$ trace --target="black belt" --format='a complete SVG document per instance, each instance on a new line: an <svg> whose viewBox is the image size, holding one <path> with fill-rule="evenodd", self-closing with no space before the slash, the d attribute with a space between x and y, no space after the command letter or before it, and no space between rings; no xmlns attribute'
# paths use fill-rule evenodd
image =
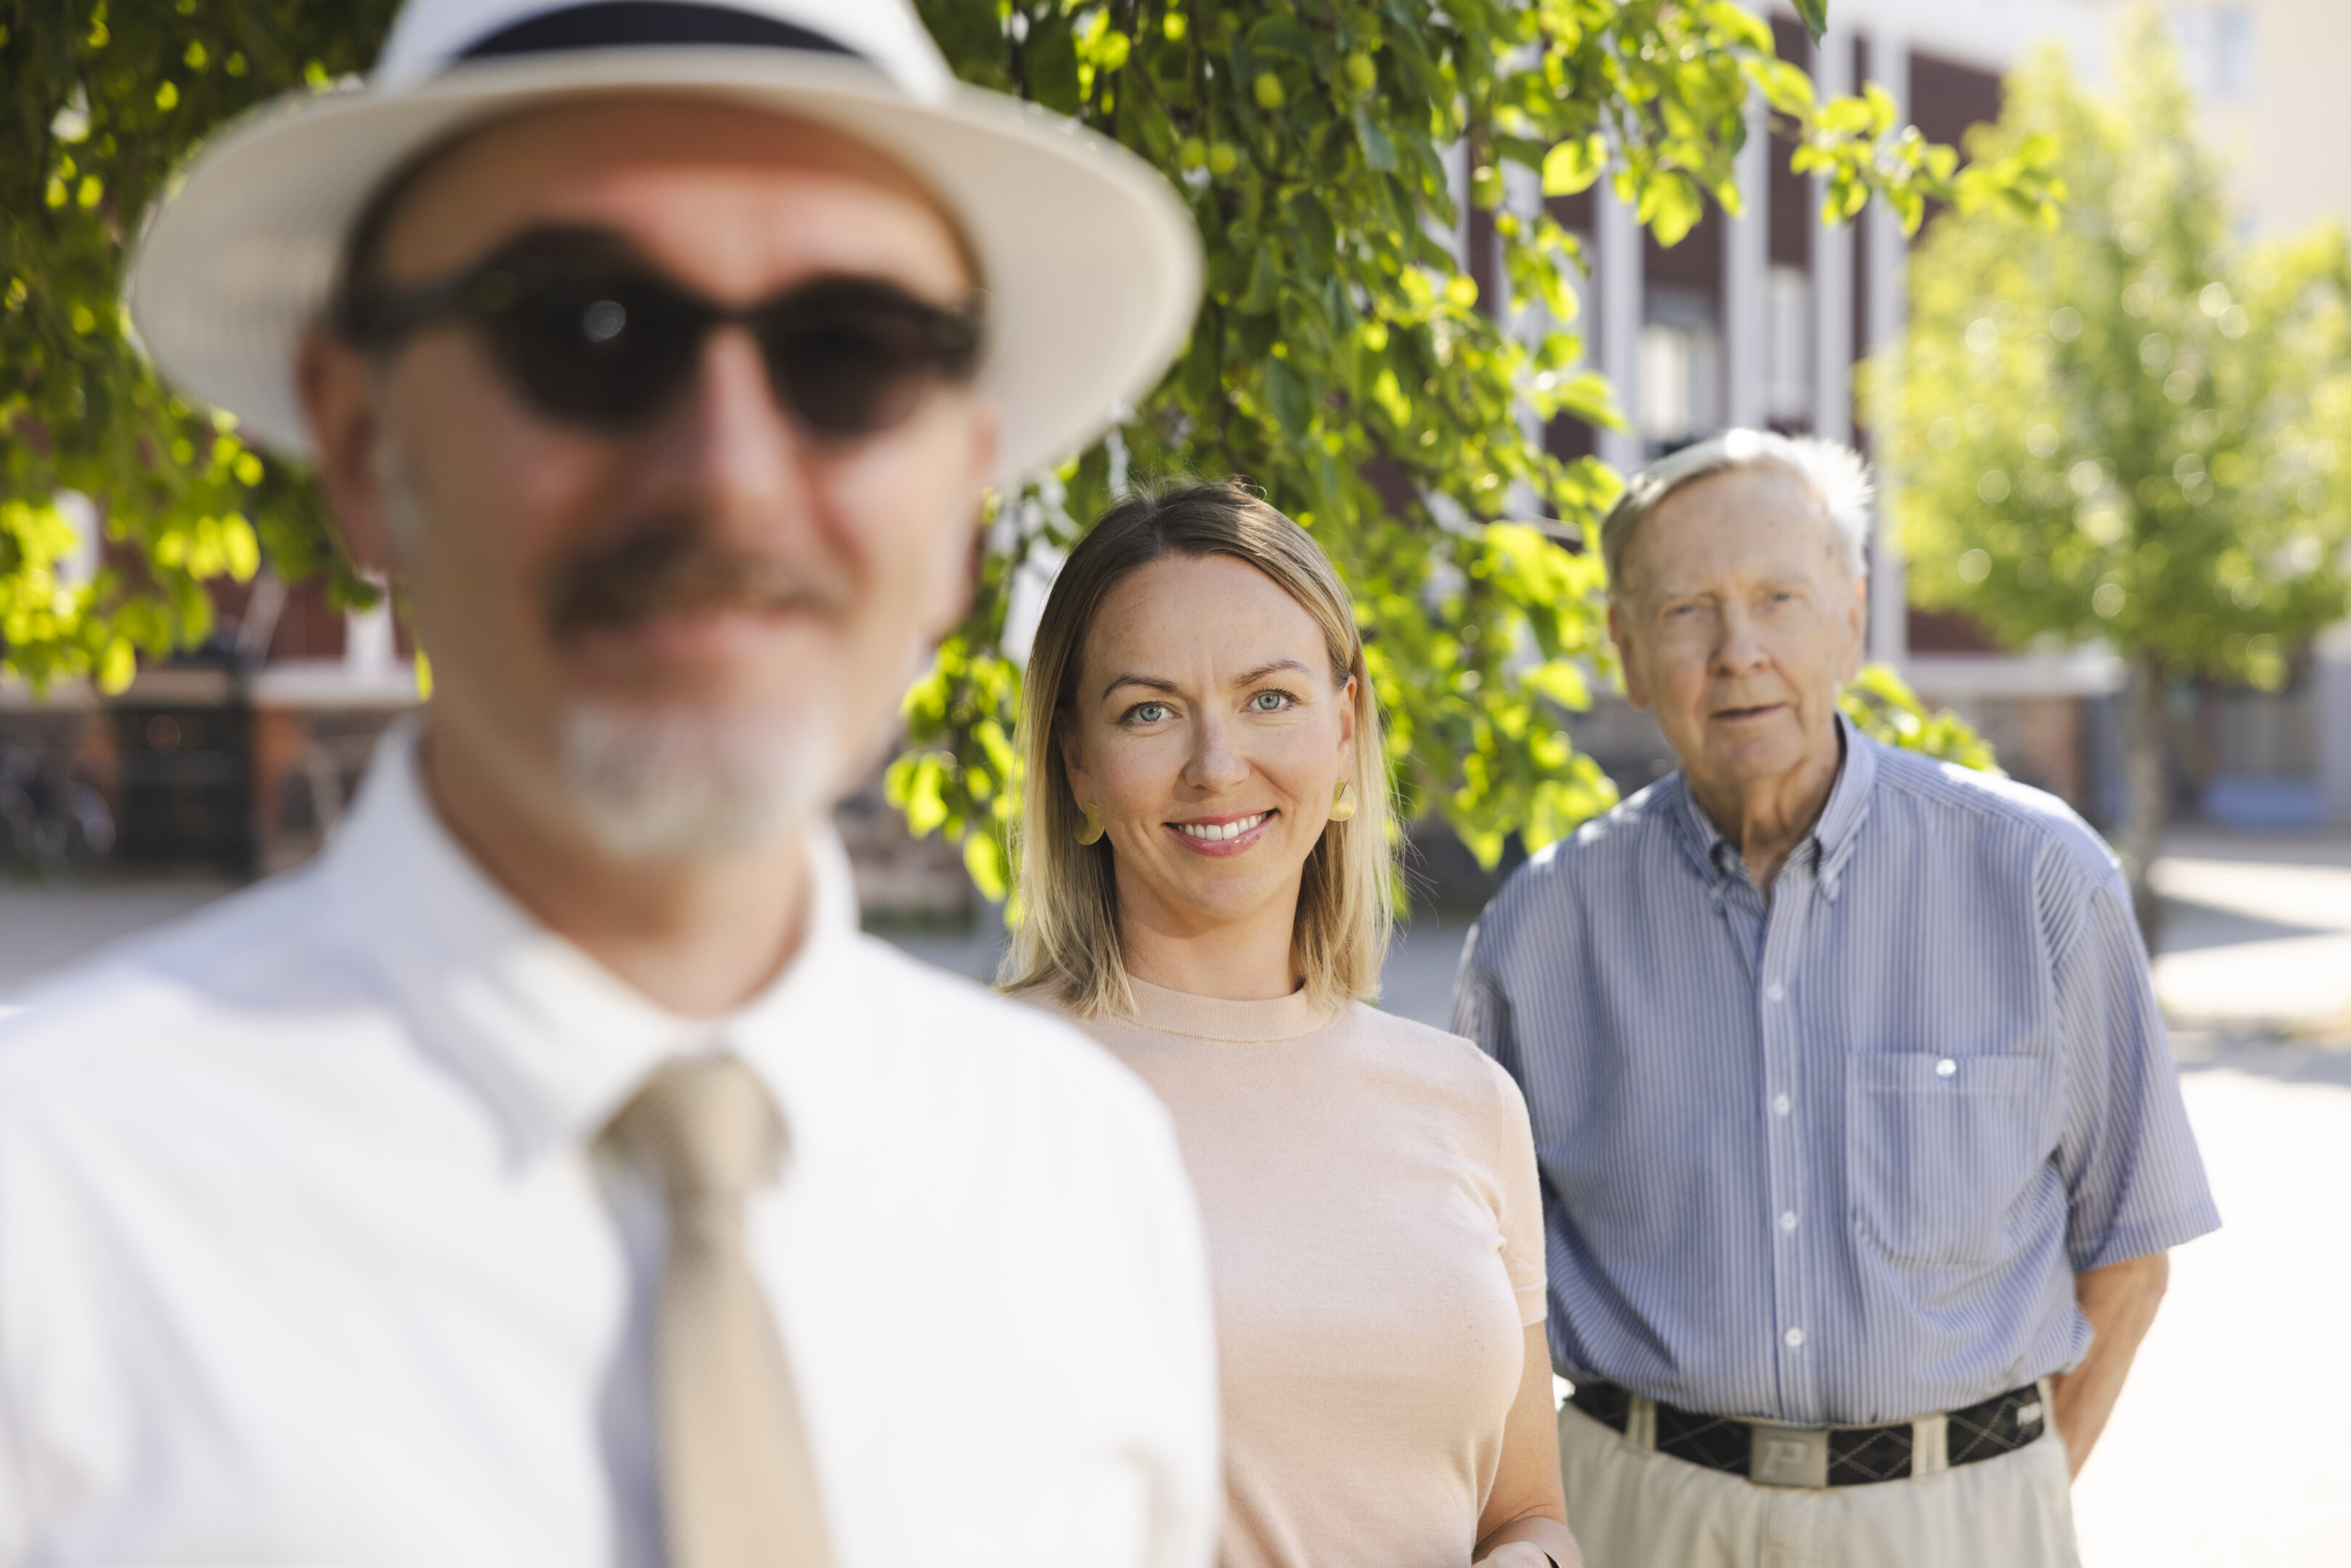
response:
<svg viewBox="0 0 2351 1568"><path fill-rule="evenodd" d="M1654 1409L1654 1446L1657 1453L1768 1485L1799 1487L1846 1486L1904 1479L1914 1474L1914 1422L1863 1427L1804 1427L1698 1414L1661 1402L1638 1401ZM2045 1434L2048 1412L2040 1385L2027 1385L1946 1415L1947 1463L1953 1467L1987 1460L2025 1447ZM1597 1379L1576 1382L1569 1402L1602 1424L1629 1435L1638 1396L1618 1385Z"/></svg>

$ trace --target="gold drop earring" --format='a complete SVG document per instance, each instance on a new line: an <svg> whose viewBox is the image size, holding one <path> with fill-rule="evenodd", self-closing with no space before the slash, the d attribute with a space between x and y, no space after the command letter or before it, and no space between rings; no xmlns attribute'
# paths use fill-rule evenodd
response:
<svg viewBox="0 0 2351 1568"><path fill-rule="evenodd" d="M1081 805L1083 821L1074 831L1075 841L1081 846L1090 846L1101 841L1104 834L1104 826L1098 808L1090 802Z"/></svg>
<svg viewBox="0 0 2351 1568"><path fill-rule="evenodd" d="M1333 802L1329 814L1329 821L1343 823L1352 819L1356 813L1359 805L1352 781L1342 779L1334 789Z"/></svg>

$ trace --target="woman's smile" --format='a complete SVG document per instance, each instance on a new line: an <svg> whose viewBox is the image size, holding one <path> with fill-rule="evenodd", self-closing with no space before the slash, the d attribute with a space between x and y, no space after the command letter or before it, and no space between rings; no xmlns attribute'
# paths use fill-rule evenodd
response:
<svg viewBox="0 0 2351 1568"><path fill-rule="evenodd" d="M1269 810L1249 814L1213 819L1202 818L1164 823L1181 839L1186 847L1197 852L1222 856L1241 853L1263 837L1263 830L1279 815L1278 810Z"/></svg>

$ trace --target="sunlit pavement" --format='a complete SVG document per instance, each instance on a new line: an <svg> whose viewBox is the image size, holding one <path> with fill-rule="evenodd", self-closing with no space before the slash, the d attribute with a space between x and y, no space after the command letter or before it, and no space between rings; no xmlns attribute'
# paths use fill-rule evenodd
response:
<svg viewBox="0 0 2351 1568"><path fill-rule="evenodd" d="M2189 1066L2182 1081L2224 1223L2223 1229L2175 1252L2171 1289L2105 1436L2075 1488L2086 1568L2346 1568L2351 1558L2351 1436L2343 1413L2351 1394L2351 1339L2344 1333L2351 1301L2351 1052L2290 1047L2230 1052L2221 1065Z"/></svg>
<svg viewBox="0 0 2351 1568"><path fill-rule="evenodd" d="M192 911L234 889L231 883L192 879L168 882L108 883L55 888L0 879L0 1008L5 1008L19 992L114 943Z"/></svg>
<svg viewBox="0 0 2351 1568"><path fill-rule="evenodd" d="M2351 1560L2351 840L2246 839L2181 833L2157 872L2171 911L2156 968L2158 988L2173 1018L2187 1099L2226 1224L2221 1231L2177 1251L2171 1291L2105 1437L2075 1490L2086 1568L2346 1568ZM226 889L212 883L152 883L51 890L0 882L0 1003L91 950L200 905ZM1388 966L1385 1006L1441 1025L1466 924L1426 918L1409 930ZM895 934L915 955L971 975L992 974L999 941L981 932Z"/></svg>
<svg viewBox="0 0 2351 1568"><path fill-rule="evenodd" d="M2351 1384L2351 842L2177 835L2154 877L2169 907L2155 979L2172 1019L2185 1094L2225 1226L2174 1254L2172 1287L2103 1441L2075 1489L2087 1568L2128 1564L2346 1568L2351 1559L2351 1433L2341 1415Z"/></svg>
<svg viewBox="0 0 2351 1568"><path fill-rule="evenodd" d="M2351 1036L2351 840L2228 838L2176 834L2155 871L2154 883L2171 906L2155 970L2158 993L2185 1034L2214 1030L2225 1035L2282 1030L2292 1034ZM2182 1056L2194 1054L2184 1039Z"/></svg>

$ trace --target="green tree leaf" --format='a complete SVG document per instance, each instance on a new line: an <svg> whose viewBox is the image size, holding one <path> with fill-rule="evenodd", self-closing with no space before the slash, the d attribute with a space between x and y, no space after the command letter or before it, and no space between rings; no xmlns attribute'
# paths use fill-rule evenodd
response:
<svg viewBox="0 0 2351 1568"><path fill-rule="evenodd" d="M1562 141L1548 151L1541 163L1542 188L1546 196L1570 195L1589 188L1606 168L1607 157L1604 141L1596 133L1588 136Z"/></svg>
<svg viewBox="0 0 2351 1568"><path fill-rule="evenodd" d="M265 556L287 578L329 573L332 598L355 606L376 598L334 548L308 477L245 447L231 423L189 406L156 380L131 341L119 304L126 237L196 138L271 96L364 68L394 9L390 0L315 6L295 0L109 6L101 3L0 5L0 78L12 110L0 126L0 672L42 687L57 679L87 676L110 691L128 685L138 656L160 657L204 637L213 622L205 580L251 578ZM94 502L120 563L70 591L57 587L53 497L70 490Z"/></svg>
<svg viewBox="0 0 2351 1568"><path fill-rule="evenodd" d="M1875 663L1865 665L1840 696L1840 709L1863 731L1886 743L1933 756L1977 770L2005 776L1996 760L1993 749L1962 717L1947 709L1930 713L1893 666Z"/></svg>

